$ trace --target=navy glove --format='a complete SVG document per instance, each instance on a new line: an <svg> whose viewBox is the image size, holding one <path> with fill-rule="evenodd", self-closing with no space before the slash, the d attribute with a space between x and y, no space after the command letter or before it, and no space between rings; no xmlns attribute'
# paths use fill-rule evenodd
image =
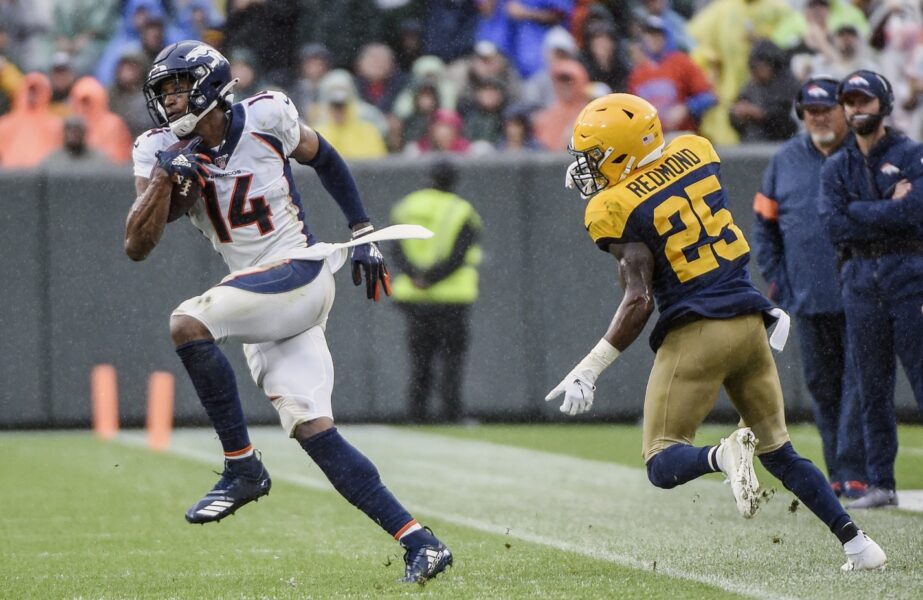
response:
<svg viewBox="0 0 923 600"><path fill-rule="evenodd" d="M197 153L196 149L201 141L201 137L196 136L188 140L181 140L167 148L157 152L158 166L164 170L175 183L181 183L183 179L187 178L196 180L204 188L206 178L209 173L203 163L211 163L210 157L201 153Z"/></svg>
<svg viewBox="0 0 923 600"><path fill-rule="evenodd" d="M377 244L372 243L352 247L352 279L356 286L362 285L363 271L365 275L367 298L377 302L380 298L382 289L387 296L391 295L390 275L385 264L383 256ZM370 226L353 233L353 239L372 232L374 228Z"/></svg>

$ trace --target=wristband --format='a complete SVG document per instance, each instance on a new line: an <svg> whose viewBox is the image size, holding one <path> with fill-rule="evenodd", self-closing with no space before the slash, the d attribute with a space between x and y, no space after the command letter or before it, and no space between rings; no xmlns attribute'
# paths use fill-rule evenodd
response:
<svg viewBox="0 0 923 600"><path fill-rule="evenodd" d="M357 230L352 232L351 239L355 239L362 236L370 233L374 231L375 229L373 225L369 225Z"/></svg>
<svg viewBox="0 0 923 600"><path fill-rule="evenodd" d="M589 369L594 375L594 380L620 355L620 351L615 348L603 337L590 352L575 368L575 370Z"/></svg>

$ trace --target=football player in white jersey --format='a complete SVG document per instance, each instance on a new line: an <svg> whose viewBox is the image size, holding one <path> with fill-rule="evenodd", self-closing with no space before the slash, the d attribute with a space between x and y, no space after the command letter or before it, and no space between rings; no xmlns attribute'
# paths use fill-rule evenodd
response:
<svg viewBox="0 0 923 600"><path fill-rule="evenodd" d="M291 176L290 159L314 167L322 183L344 212L355 238L373 231L350 170L334 148L301 121L291 101L281 92L265 92L234 104L229 63L215 48L198 41L182 41L169 46L158 55L144 85L148 108L158 127L139 135L133 155L137 196L126 222L125 251L132 260L142 261L159 242L169 216L173 186L190 178L201 185L201 197L187 212L194 225L206 235L228 265L232 274L201 295L183 302L170 316L171 339L224 448L226 466L217 485L185 513L190 524L218 521L269 492L271 480L249 438L233 371L218 344L229 340L242 342L253 379L273 404L288 435L294 437L342 495L396 539L405 549L405 582L424 582L452 564L452 553L426 528L419 525L383 484L373 463L341 437L334 425L331 404L333 365L323 332L334 297L334 272L346 262L345 250L319 256ZM389 276L378 247L372 243L356 246L351 256L354 284L361 285L364 273L367 296L377 301L382 291L389 295Z"/></svg>

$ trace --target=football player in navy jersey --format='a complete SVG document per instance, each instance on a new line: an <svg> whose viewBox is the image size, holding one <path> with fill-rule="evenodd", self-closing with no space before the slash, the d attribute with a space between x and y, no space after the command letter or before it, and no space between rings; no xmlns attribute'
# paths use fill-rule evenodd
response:
<svg viewBox="0 0 923 600"><path fill-rule="evenodd" d="M650 481L660 488L672 488L708 473L721 471L729 479L738 511L749 518L759 509L760 488L753 467L753 455L827 525L844 546L847 559L843 571L884 568L886 556L879 546L853 524L819 469L794 451L786 429L781 388L764 323L779 321L771 342L780 349L787 334L787 315L772 307L753 285L748 274L749 246L740 229L734 224L720 176L718 155L706 139L692 135L679 136L666 146L657 110L644 99L628 94L610 94L588 104L576 120L570 150L577 160L568 168L567 183L589 199L584 223L596 246L616 258L625 293L604 337L546 397L547 401L564 394L561 411L574 416L591 408L598 376L638 337L656 307L660 314L649 341L656 354L644 401L643 455ZM713 407L722 384L745 425L715 446L693 447L696 430Z"/></svg>
<svg viewBox="0 0 923 600"><path fill-rule="evenodd" d="M425 582L452 564L452 554L429 530L419 525L383 484L375 465L341 436L334 425L331 403L333 365L323 332L334 297L334 273L348 260L345 251L316 243L305 220L302 200L293 184L290 159L311 166L347 218L354 239L374 231L350 171L334 148L299 120L294 104L280 92L264 92L235 104L229 62L214 48L198 41L184 41L168 46L158 55L143 87L148 107L158 127L140 135L134 147L134 168L137 196L126 222L125 251L132 260L143 260L157 245L167 222L173 185L190 179L201 184L201 198L187 211L191 221L210 241L228 265L231 274L201 295L181 303L170 316L170 331L177 352L218 435L225 453L225 468L217 485L185 513L190 524L218 521L270 491L270 476L251 444L232 368L218 345L227 341L242 341L252 377L278 411L284 431L297 441L340 493L405 547L405 582ZM382 291L390 293L388 273L377 245L371 243L356 246L351 256L354 284L361 285L364 272L367 296L377 301Z"/></svg>

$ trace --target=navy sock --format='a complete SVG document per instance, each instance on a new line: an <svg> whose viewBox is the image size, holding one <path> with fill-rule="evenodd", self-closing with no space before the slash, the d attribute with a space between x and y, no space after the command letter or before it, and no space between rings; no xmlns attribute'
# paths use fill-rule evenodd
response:
<svg viewBox="0 0 923 600"><path fill-rule="evenodd" d="M439 544L439 540L428 530L422 528L408 534L400 540L402 545L406 548L411 549L420 547L426 545L434 546Z"/></svg>
<svg viewBox="0 0 923 600"><path fill-rule="evenodd" d="M710 446L702 447L695 447L684 444L674 444L656 455L646 464L649 479L653 485L667 490L709 473L716 472L717 468L710 459L710 454L714 447Z"/></svg>
<svg viewBox="0 0 923 600"><path fill-rule="evenodd" d="M202 404L206 411L221 442L226 457L232 458L252 452L252 448L238 393L234 372L226 357L214 342L209 340L198 340L178 346L176 351L188 373Z"/></svg>
<svg viewBox="0 0 923 600"><path fill-rule="evenodd" d="M847 541L856 534L855 526L837 499L825 476L813 463L797 454L789 441L777 450L759 456L761 463L772 475L781 481L785 488L794 493L798 499L829 527L832 532L840 538L848 536Z"/></svg>
<svg viewBox="0 0 923 600"><path fill-rule="evenodd" d="M303 448L324 473L337 491L352 504L363 512L393 537L397 537L399 533L414 521L411 515L397 500L384 485L376 468L370 460L345 440L334 427L309 438L301 443Z"/></svg>

